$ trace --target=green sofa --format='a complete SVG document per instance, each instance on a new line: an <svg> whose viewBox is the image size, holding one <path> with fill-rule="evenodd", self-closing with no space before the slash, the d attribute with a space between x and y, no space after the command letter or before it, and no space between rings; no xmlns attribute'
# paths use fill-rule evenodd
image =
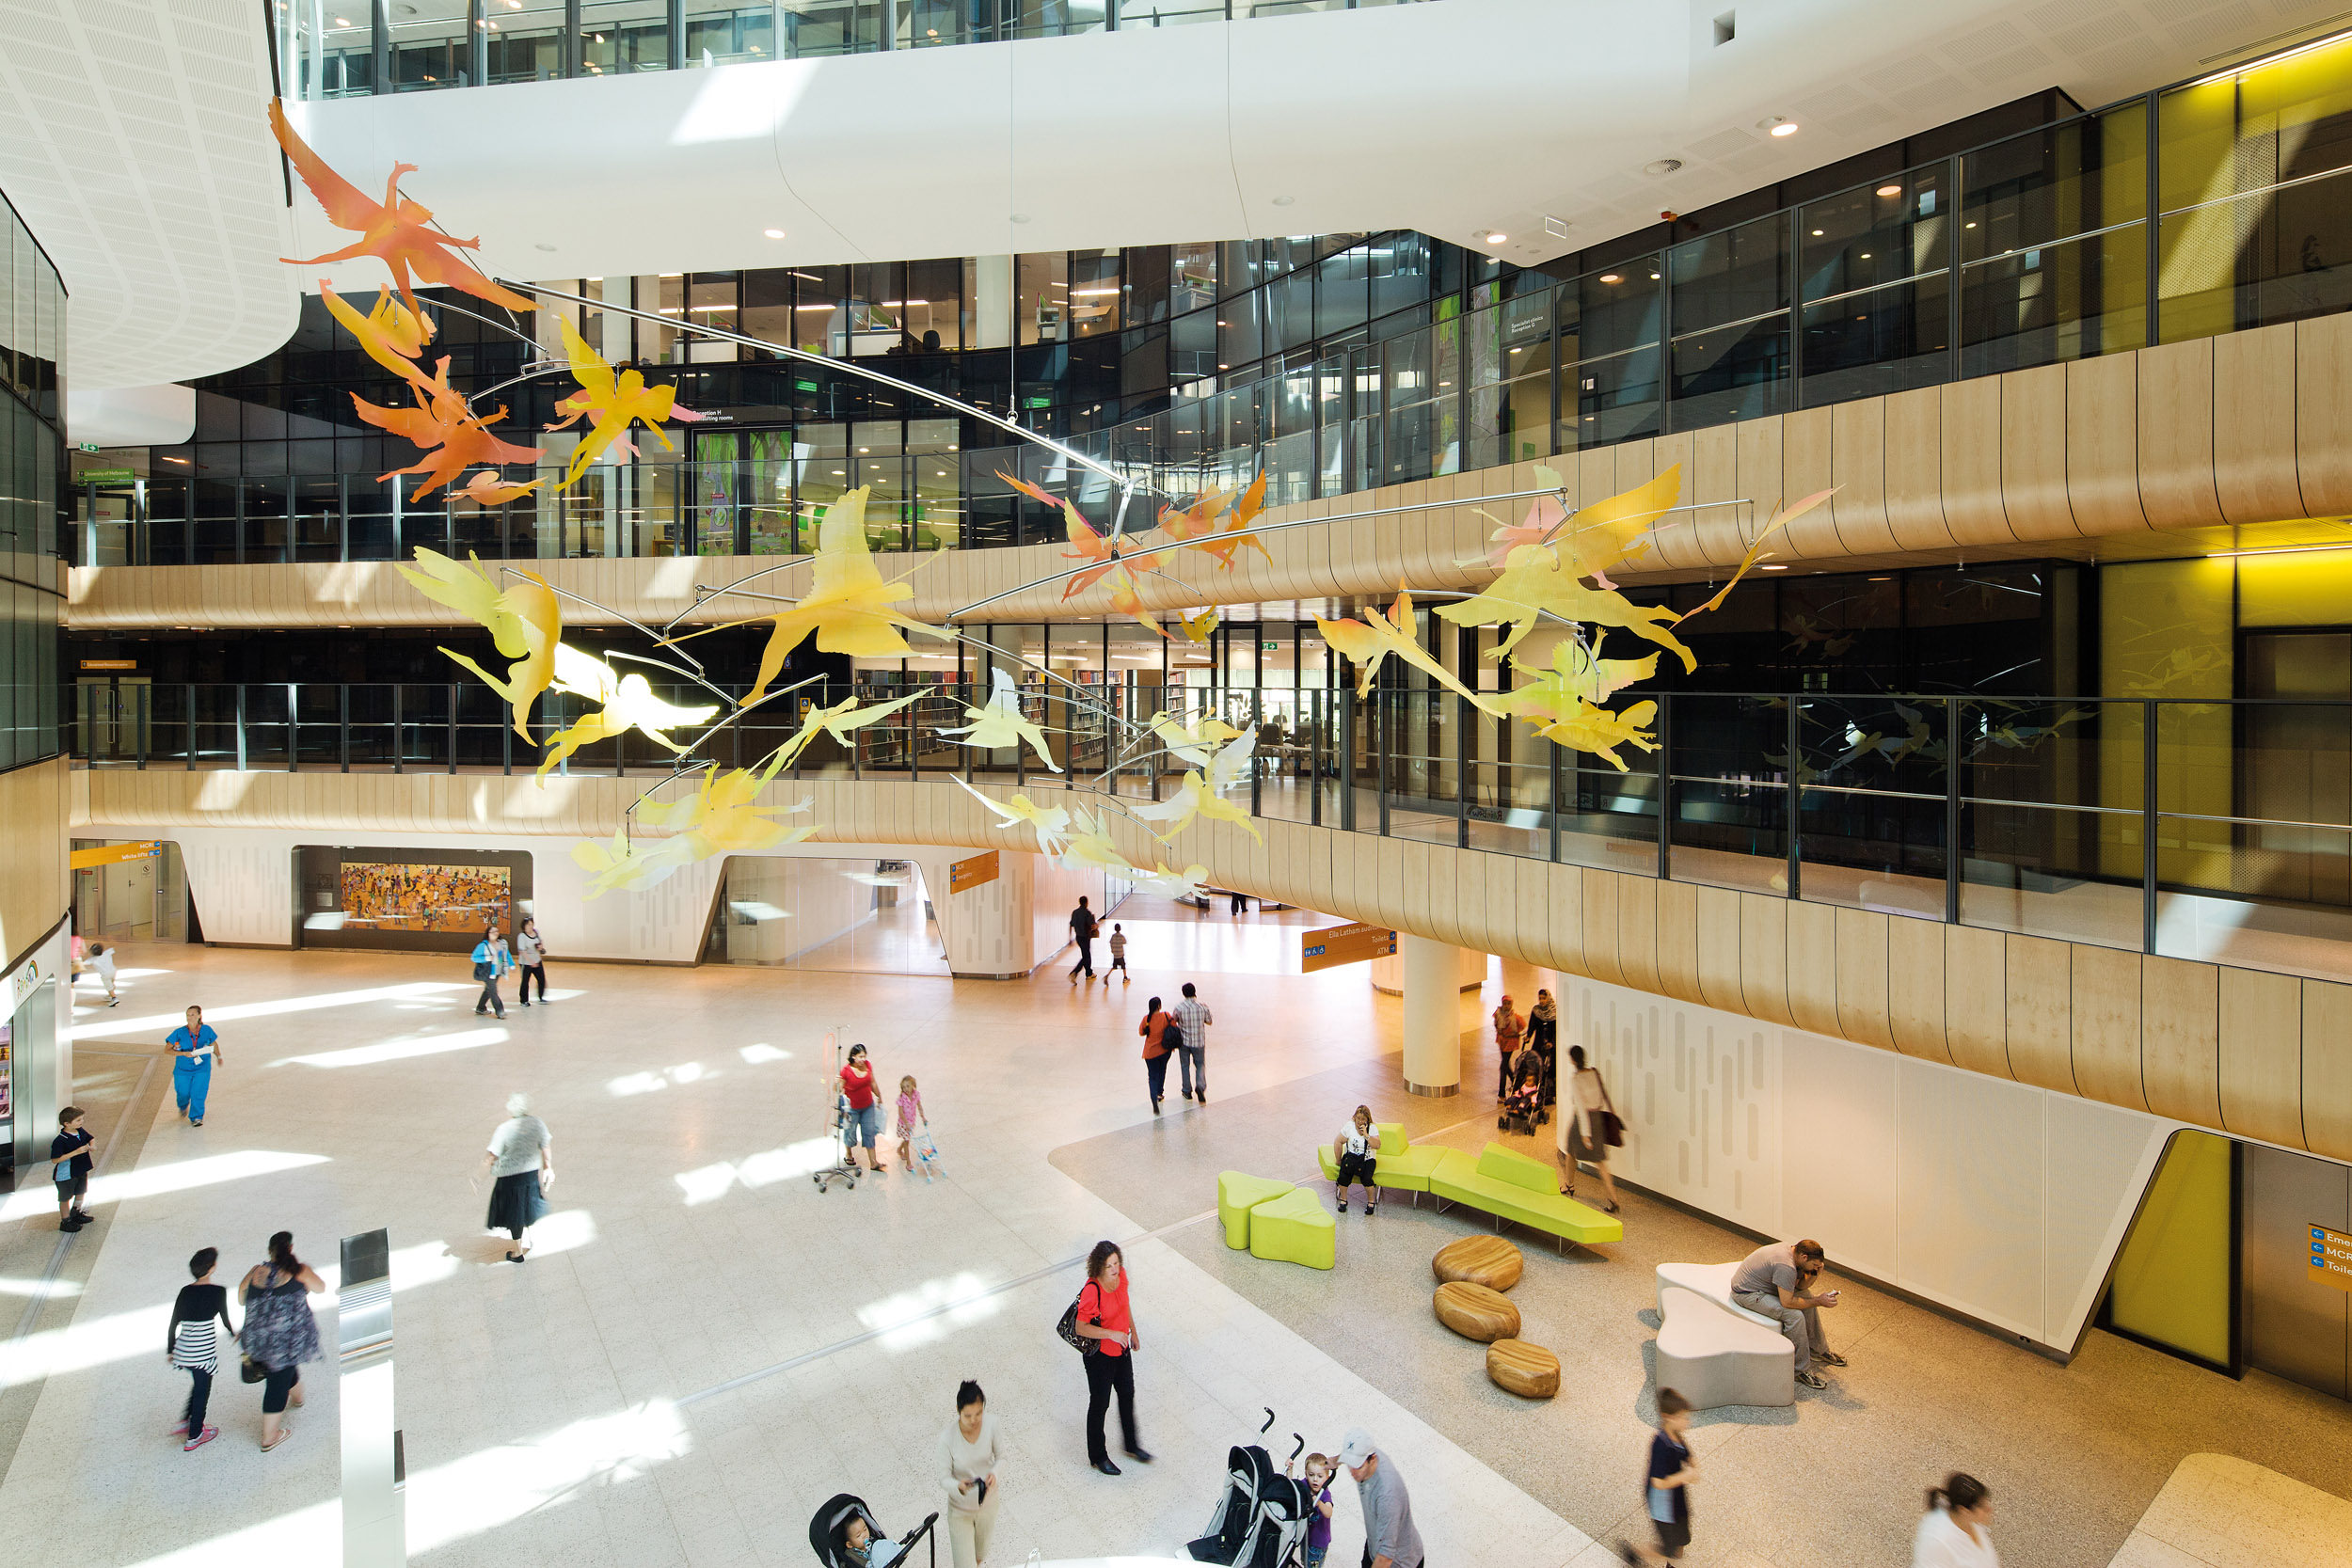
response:
<svg viewBox="0 0 2352 1568"><path fill-rule="evenodd" d="M1620 1220L1559 1194L1555 1167L1490 1142L1477 1157L1454 1148L1442 1150L1425 1189L1441 1201L1461 1203L1569 1242L1589 1245L1622 1241L1624 1231ZM1388 1179L1385 1164L1380 1173L1384 1184Z"/></svg>
<svg viewBox="0 0 2352 1568"><path fill-rule="evenodd" d="M1378 1187L1420 1194L1430 1190L1430 1180L1447 1150L1438 1146L1410 1146L1404 1125L1397 1122L1375 1123L1380 1139L1375 1163L1375 1178ZM1317 1163L1326 1181L1336 1181L1337 1166L1329 1138L1317 1144Z"/></svg>
<svg viewBox="0 0 2352 1568"><path fill-rule="evenodd" d="M1250 1243L1250 1212L1258 1205L1284 1196L1295 1190L1292 1182L1259 1177L1232 1169L1220 1172L1217 1184L1217 1213L1229 1248L1247 1251Z"/></svg>

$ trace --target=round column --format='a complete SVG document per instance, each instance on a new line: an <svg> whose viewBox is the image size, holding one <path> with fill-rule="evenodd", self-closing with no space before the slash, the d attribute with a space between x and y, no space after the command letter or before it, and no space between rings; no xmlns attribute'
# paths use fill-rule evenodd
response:
<svg viewBox="0 0 2352 1568"><path fill-rule="evenodd" d="M1462 949L1400 931L1397 953L1403 971L1404 1079L1408 1092L1432 1098L1456 1095L1460 1085Z"/></svg>

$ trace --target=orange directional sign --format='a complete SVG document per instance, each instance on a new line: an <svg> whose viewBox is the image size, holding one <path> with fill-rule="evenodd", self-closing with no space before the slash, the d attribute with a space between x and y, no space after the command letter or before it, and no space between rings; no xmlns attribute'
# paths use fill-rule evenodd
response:
<svg viewBox="0 0 2352 1568"><path fill-rule="evenodd" d="M1302 972L1306 973L1392 955L1396 952L1396 932L1391 928L1360 924L1351 924L1301 932Z"/></svg>
<svg viewBox="0 0 2352 1568"><path fill-rule="evenodd" d="M952 895L996 880L999 876L999 855L997 851L989 851L950 864L949 891Z"/></svg>
<svg viewBox="0 0 2352 1568"><path fill-rule="evenodd" d="M160 854L162 847L157 841L116 844L71 851L70 869L79 870L153 858Z"/></svg>

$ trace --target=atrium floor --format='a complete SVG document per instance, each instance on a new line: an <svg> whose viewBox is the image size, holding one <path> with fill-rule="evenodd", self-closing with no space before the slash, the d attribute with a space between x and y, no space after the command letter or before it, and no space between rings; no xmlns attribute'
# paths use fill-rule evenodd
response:
<svg viewBox="0 0 2352 1568"><path fill-rule="evenodd" d="M1629 1194L1626 1244L1561 1258L1529 1237L1518 1305L1569 1370L1558 1402L1526 1405L1486 1386L1480 1351L1428 1319L1428 1253L1477 1222L1397 1201L1343 1217L1338 1271L1324 1275L1227 1253L1207 1218L1224 1165L1295 1177L1355 1102L1464 1148L1492 1138L1489 1049L1466 1037L1463 1097L1413 1101L1397 1086L1398 1008L1354 968L1296 975L1296 912L1230 917L1132 900L1136 985L1069 987L1058 963L1015 984L756 969L551 965L555 1006L477 1020L462 959L148 946L124 950L122 1006L76 1008L79 1080L105 1149L92 1227L60 1244L45 1183L26 1182L0 1210L0 1283L24 1314L0 1360L0 1509L97 1568L332 1560L337 1481L335 1378L319 1363L288 1447L258 1453L258 1391L225 1377L214 1397L221 1440L190 1455L166 1436L186 1385L159 1356L167 1305L195 1246L217 1244L230 1284L281 1227L322 1266L343 1233L390 1227L412 1560L426 1565L806 1564L806 1519L832 1492L856 1491L899 1533L940 1502L928 1465L959 1378L979 1378L1013 1452L992 1562L1177 1549L1209 1516L1228 1445L1254 1433L1263 1408L1327 1451L1351 1424L1374 1430L1408 1480L1434 1560L1598 1568L1617 1533L1637 1533L1652 1261L1737 1255L1745 1238ZM1703 1416L1697 1568L1903 1560L1920 1487L1956 1465L1994 1482L2010 1568L2106 1568L2184 1455L2220 1450L2343 1495L2347 1408L2259 1375L2236 1385L2099 1333L2066 1369L1900 1301L1856 1288L1836 1329L1853 1368L1793 1410ZM1051 1330L1101 1236L1124 1243L1136 1273L1141 1432L1159 1462L1107 1480L1083 1465L1083 1370ZM916 1074L943 1152L939 1182L892 1173L823 1194L826 1029L868 1043L885 1081ZM555 1208L527 1265L502 1264L470 1178L507 1093L527 1090L556 1136ZM1216 1010L1208 1106L1145 1104L1134 1032L1144 996L1194 977ZM177 1117L158 1042L189 1001L203 1002L228 1053L203 1129ZM1360 1514L1342 1481L1332 1562L1357 1560ZM1513 969L1504 981L1525 1006L1540 977Z"/></svg>

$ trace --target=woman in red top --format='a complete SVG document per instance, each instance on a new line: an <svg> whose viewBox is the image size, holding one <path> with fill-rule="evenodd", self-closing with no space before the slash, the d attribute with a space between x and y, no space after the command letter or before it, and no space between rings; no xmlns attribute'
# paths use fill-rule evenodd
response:
<svg viewBox="0 0 2352 1568"><path fill-rule="evenodd" d="M876 1078L864 1044L853 1045L840 1074L842 1089L849 1104L844 1122L844 1134L850 1164L856 1164L856 1151L862 1143L872 1169L878 1174L886 1169L880 1164L876 1145L882 1124L882 1116L875 1087Z"/></svg>
<svg viewBox="0 0 2352 1568"><path fill-rule="evenodd" d="M1151 1463L1152 1456L1138 1445L1134 1416L1133 1354L1140 1346L1134 1328L1121 1250L1107 1239L1094 1245L1087 1263L1089 1280L1080 1292L1073 1327L1080 1336L1097 1342L1093 1353L1086 1357L1089 1394L1088 1434L1089 1463L1103 1474L1116 1476L1122 1472L1107 1456L1103 1421L1113 1391L1117 1393L1125 1453L1142 1463Z"/></svg>
<svg viewBox="0 0 2352 1568"><path fill-rule="evenodd" d="M1151 999L1138 1031L1145 1041L1141 1055L1147 1066L1150 1099L1154 1116L1160 1115L1168 1066L1168 1051L1164 1042L1165 1032L1170 1021L1168 1014L1163 1010L1161 998L1155 996Z"/></svg>

